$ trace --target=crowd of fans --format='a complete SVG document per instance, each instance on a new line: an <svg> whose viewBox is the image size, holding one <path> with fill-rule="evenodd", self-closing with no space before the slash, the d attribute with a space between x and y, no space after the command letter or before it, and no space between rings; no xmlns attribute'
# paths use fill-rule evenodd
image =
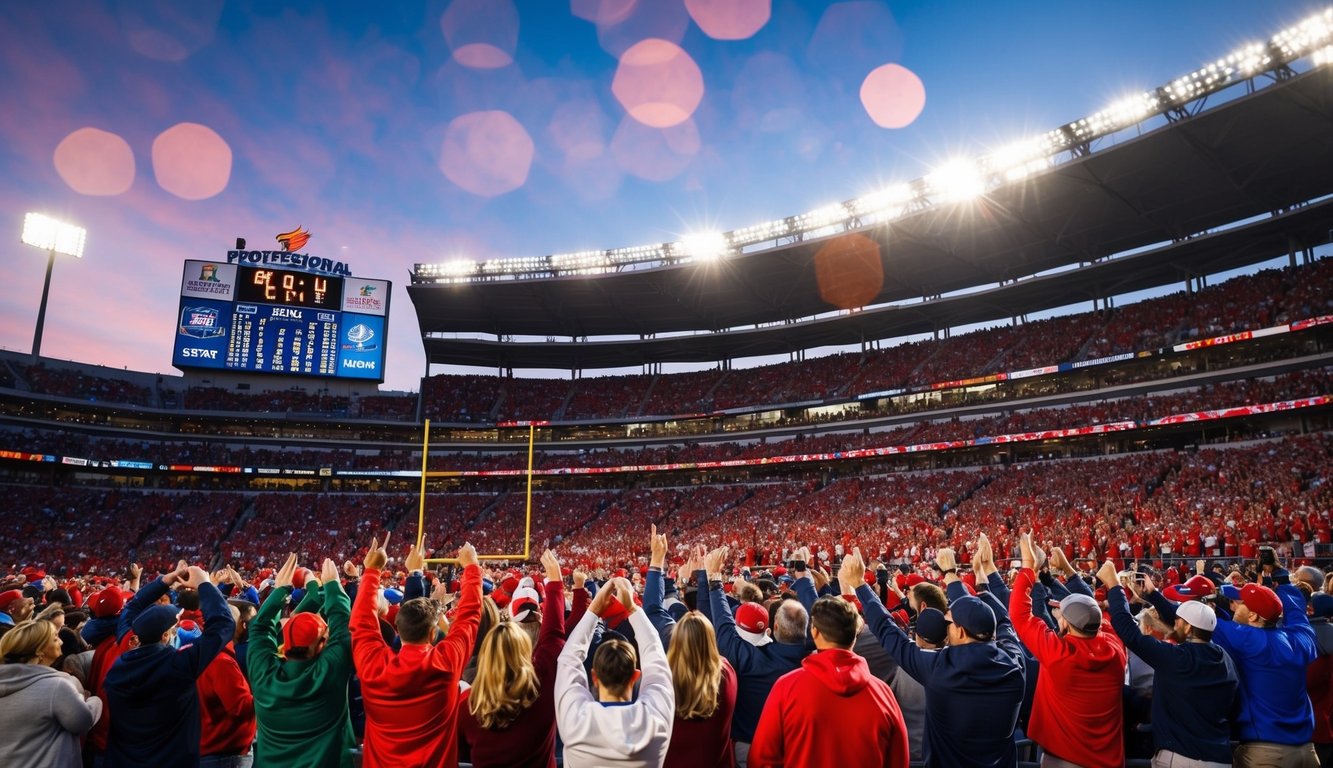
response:
<svg viewBox="0 0 1333 768"><path fill-rule="evenodd" d="M551 766L889 766L1040 765L1112 768L1133 765L1317 766L1333 758L1333 572L1314 567L1296 546L1306 534L1328 541L1330 438L1320 436L1181 456L1164 453L966 473L737 488L710 487L542 500L572 525L587 507L597 510L583 530L608 530L616 554L573 538L543 552L538 563L482 564L472 543L446 551L450 565L430 567L431 542L402 544L363 508L357 521L309 499L280 513L360 536L318 535L296 555L298 530L249 539L246 551L212 572L186 560L151 569L122 557L104 569L53 573L27 557L16 560L0 582L0 754L20 765ZM1170 559L1173 532L1195 522L1187 536L1203 539L1217 525L1273 537L1278 545ZM1127 557L1124 538L1156 526L1157 555ZM465 502L483 526L510 502ZM280 514L261 497L266 520Z"/></svg>

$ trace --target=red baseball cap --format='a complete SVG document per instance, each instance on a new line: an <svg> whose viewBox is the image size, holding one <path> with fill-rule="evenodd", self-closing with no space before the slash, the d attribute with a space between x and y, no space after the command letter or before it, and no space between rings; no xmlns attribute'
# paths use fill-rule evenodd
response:
<svg viewBox="0 0 1333 768"><path fill-rule="evenodd" d="M328 628L324 619L317 613L306 612L293 615L283 627L284 648L289 651L298 648L311 648Z"/></svg>
<svg viewBox="0 0 1333 768"><path fill-rule="evenodd" d="M1216 588L1213 582L1205 576L1197 574L1188 579L1184 584L1168 586L1162 590L1164 596L1176 602L1185 602L1192 599L1205 597L1215 594Z"/></svg>
<svg viewBox="0 0 1333 768"><path fill-rule="evenodd" d="M1283 615L1283 609L1281 601L1275 592L1269 588L1255 583L1247 583L1239 591L1229 585L1224 586L1223 593L1228 599L1241 602L1251 611L1269 621L1276 621Z"/></svg>
<svg viewBox="0 0 1333 768"><path fill-rule="evenodd" d="M88 599L88 607L93 616L100 618L105 618L118 615L124 606L124 599L119 589L114 587L109 587L98 592Z"/></svg>

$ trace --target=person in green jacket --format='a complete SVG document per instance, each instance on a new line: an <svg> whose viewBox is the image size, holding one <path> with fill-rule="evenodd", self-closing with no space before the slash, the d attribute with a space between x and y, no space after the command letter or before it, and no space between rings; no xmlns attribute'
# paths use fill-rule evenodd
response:
<svg viewBox="0 0 1333 768"><path fill-rule="evenodd" d="M275 587L250 624L248 664L257 720L257 737L254 755L255 768L274 766L293 768L335 766L350 768L355 740L348 709L348 682L353 670L349 627L350 601L340 582L334 561L325 558L321 571L322 613L296 613L280 631L279 617L293 590L292 580L296 567L296 555L292 553L275 577Z"/></svg>

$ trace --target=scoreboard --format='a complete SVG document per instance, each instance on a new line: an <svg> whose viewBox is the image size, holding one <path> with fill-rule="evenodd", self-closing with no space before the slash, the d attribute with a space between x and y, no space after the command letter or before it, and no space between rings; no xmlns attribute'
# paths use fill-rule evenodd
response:
<svg viewBox="0 0 1333 768"><path fill-rule="evenodd" d="M172 365L180 368L344 378L383 381L387 323L391 285L389 281L324 275L307 272L206 261L187 260L184 267Z"/></svg>

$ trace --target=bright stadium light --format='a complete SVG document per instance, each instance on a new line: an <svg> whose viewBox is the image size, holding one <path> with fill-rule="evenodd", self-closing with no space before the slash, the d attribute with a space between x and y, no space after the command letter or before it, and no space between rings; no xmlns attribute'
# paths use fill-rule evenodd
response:
<svg viewBox="0 0 1333 768"><path fill-rule="evenodd" d="M964 157L950 161L942 165L926 177L929 188L939 195L941 199L951 202L960 202L970 200L980 196L985 192L985 180L976 164Z"/></svg>
<svg viewBox="0 0 1333 768"><path fill-rule="evenodd" d="M21 239L23 243L46 250L48 258L31 354L35 358L39 357L52 272L57 253L82 258L86 237L86 229L40 214L29 212L25 217Z"/></svg>
<svg viewBox="0 0 1333 768"><path fill-rule="evenodd" d="M726 239L721 232L704 232L687 235L679 242L682 252L696 261L713 261L718 260L727 255L729 247Z"/></svg>

